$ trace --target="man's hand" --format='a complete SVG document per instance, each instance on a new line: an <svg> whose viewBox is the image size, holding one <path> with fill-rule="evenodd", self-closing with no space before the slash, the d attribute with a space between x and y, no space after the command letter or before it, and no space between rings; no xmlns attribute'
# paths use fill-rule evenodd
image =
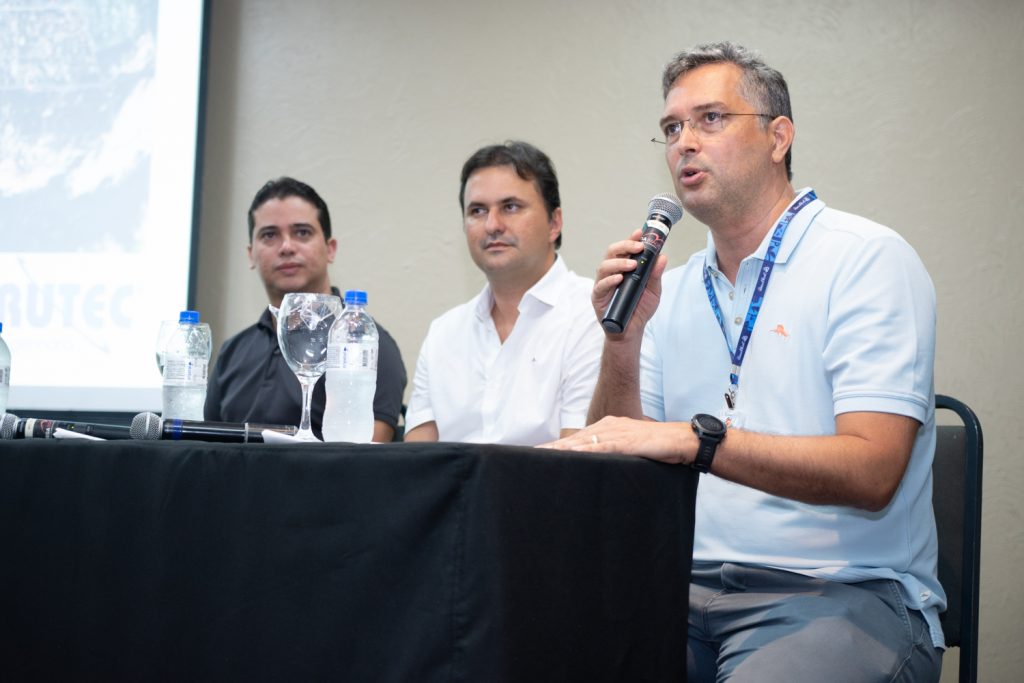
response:
<svg viewBox="0 0 1024 683"><path fill-rule="evenodd" d="M625 274L636 270L637 262L630 257L644 251L644 246L640 239L642 231L638 229L631 234L630 239L613 243L607 249L604 261L599 265L592 294L592 303L599 322L603 319L615 290L624 279ZM660 254L652 268L650 278L635 311L632 319L623 333L619 335L609 335L609 338L621 337L635 330L641 332L657 308L661 292L661 277L666 267L667 257Z"/></svg>
<svg viewBox="0 0 1024 683"><path fill-rule="evenodd" d="M910 459L919 423L911 417L887 413L855 412L836 416L836 434L811 436L772 435L731 428L717 450L711 472L716 476L778 496L816 505L846 505L877 512L890 503L898 488ZM617 417L606 417L571 436L542 446L567 450L631 454L673 464L689 464L695 458L699 442L689 423L666 423Z"/></svg>
<svg viewBox="0 0 1024 683"><path fill-rule="evenodd" d="M597 422L565 438L538 446L544 448L590 452L605 452L638 456L674 464L690 463L695 456L699 443L689 423L662 423L649 420L618 417L605 417Z"/></svg>

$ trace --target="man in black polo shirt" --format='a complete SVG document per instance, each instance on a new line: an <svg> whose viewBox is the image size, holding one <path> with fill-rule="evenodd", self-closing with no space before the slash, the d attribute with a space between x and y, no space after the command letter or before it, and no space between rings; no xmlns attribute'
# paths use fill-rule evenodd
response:
<svg viewBox="0 0 1024 683"><path fill-rule="evenodd" d="M279 307L286 292L308 292L340 295L330 283L327 266L334 260L338 242L331 235L330 217L326 204L312 187L288 177L267 182L256 194L248 213L250 267L258 271L272 306ZM301 416L302 394L298 380L281 355L276 334L276 322L266 308L257 322L226 341L221 348L209 380L204 413L206 420L242 423L297 424ZM398 346L388 332L376 320L379 333L378 377L374 405L374 441L391 441L398 423L407 376ZM312 430L320 438L325 399L325 382L322 376L314 388L311 408Z"/></svg>

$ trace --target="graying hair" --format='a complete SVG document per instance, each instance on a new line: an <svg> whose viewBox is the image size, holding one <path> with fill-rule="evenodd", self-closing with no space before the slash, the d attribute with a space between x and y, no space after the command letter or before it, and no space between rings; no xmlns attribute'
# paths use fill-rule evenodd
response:
<svg viewBox="0 0 1024 683"><path fill-rule="evenodd" d="M698 67L716 63L733 63L743 71L741 86L743 96L760 113L773 117L784 116L793 121L792 109L787 84L780 72L766 65L759 54L742 46L727 41L723 42L702 44L676 54L664 69L662 79L663 95L666 99L673 85L681 76ZM787 152L785 161L788 178L792 181L792 147ZM762 118L761 125L766 128L769 122Z"/></svg>

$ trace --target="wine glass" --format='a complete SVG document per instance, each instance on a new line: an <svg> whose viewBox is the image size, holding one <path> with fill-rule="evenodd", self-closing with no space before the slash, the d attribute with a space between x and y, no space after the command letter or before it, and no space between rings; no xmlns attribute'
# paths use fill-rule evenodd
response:
<svg viewBox="0 0 1024 683"><path fill-rule="evenodd" d="M168 340L179 324L177 320L161 320L156 343L156 361L162 378L164 369L166 348Z"/></svg>
<svg viewBox="0 0 1024 683"><path fill-rule="evenodd" d="M284 297L276 316L278 341L283 356L290 368L296 375L303 389L303 402L301 420L296 437L306 441L318 441L311 431L310 412L311 396L315 383L326 370L329 332L342 308L341 299L335 295L308 293L288 293Z"/></svg>

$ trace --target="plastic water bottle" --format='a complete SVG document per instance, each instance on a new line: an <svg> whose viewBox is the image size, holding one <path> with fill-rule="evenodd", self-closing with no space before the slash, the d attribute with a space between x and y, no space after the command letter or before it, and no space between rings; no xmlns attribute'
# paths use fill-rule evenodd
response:
<svg viewBox="0 0 1024 683"><path fill-rule="evenodd" d="M178 326L170 335L166 344L162 396L162 418L202 421L207 387L208 366L211 353L212 342L208 325L199 321L199 313L195 311L181 311Z"/></svg>
<svg viewBox="0 0 1024 683"><path fill-rule="evenodd" d="M329 335L326 377L326 403L322 425L324 440L363 443L372 441L374 426L373 404L376 388L379 334L372 318L365 310L367 300L366 291L350 290L345 293L345 308L333 326Z"/></svg>
<svg viewBox="0 0 1024 683"><path fill-rule="evenodd" d="M9 348L2 338L3 325L0 321L0 415L5 414L8 403L10 383L11 355Z"/></svg>

